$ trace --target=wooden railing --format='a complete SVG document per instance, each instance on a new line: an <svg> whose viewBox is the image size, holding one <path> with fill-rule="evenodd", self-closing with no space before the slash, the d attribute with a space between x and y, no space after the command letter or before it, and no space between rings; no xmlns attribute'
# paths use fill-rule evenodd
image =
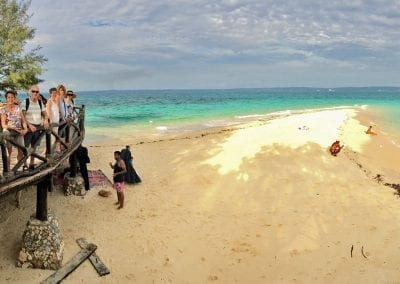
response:
<svg viewBox="0 0 400 284"><path fill-rule="evenodd" d="M53 123L47 129L39 128L40 134L33 147L26 147L15 142L2 131L0 129L0 146L1 150L0 171L0 197L12 192L17 191L27 186L37 184L49 177L62 163L70 157L83 142L85 131L84 127L85 111L84 106L74 108L75 119L62 124ZM24 165L29 164L31 157L35 157L35 166L25 170ZM13 146L11 158L8 156L6 144L10 142ZM59 130L65 129L65 138L61 138L58 134L57 127ZM23 155L18 161L16 158L18 149L22 151ZM59 143L60 150L56 152L56 143Z"/></svg>

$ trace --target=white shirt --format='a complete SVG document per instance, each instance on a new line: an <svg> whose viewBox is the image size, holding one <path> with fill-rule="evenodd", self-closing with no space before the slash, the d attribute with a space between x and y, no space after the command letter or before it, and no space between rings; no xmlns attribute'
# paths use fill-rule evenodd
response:
<svg viewBox="0 0 400 284"><path fill-rule="evenodd" d="M38 100L36 103L30 100L28 109L27 112L26 109L26 101L25 101L23 109L26 111L26 114L25 116L27 121L31 124L37 125L41 125L42 123L42 118L41 113L42 115L42 109L41 111L40 106Z"/></svg>

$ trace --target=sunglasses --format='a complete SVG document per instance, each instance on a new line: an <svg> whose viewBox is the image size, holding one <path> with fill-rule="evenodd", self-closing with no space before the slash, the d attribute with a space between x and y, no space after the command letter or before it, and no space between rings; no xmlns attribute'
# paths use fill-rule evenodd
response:
<svg viewBox="0 0 400 284"><path fill-rule="evenodd" d="M39 93L39 91L35 90L31 90L31 93Z"/></svg>

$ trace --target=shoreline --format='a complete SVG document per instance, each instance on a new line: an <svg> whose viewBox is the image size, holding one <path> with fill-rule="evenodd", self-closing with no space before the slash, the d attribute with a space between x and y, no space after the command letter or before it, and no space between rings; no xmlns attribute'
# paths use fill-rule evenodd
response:
<svg viewBox="0 0 400 284"><path fill-rule="evenodd" d="M153 122L149 125L144 125L134 126L134 124L129 124L118 127L111 128L112 134L109 127L103 127L87 128L85 143L93 145L97 143L104 144L111 141L120 140L143 140L147 141L161 137L178 136L187 135L192 136L198 133L211 133L223 130L228 130L245 127L259 123L293 115L297 115L317 112L329 110L354 109L355 111L364 113L370 120L364 122L366 126L370 124L387 129L392 135L395 141L400 137L400 129L395 129L390 125L381 116L381 110L367 105L356 105L350 106L342 105L344 106L325 107L321 108L297 109L277 111L263 114L255 114L240 116L226 116L215 118L196 120L195 121L168 123L164 125L153 125ZM400 147L400 141L397 145Z"/></svg>
<svg viewBox="0 0 400 284"><path fill-rule="evenodd" d="M365 109L367 105L361 106L356 105L354 106L343 106L319 108L315 108L296 110L289 110L277 111L264 114L254 114L241 116L225 117L196 120L195 122L173 123L169 124L166 126L146 125L148 126L141 125L133 131L136 131L135 135L126 133L131 132L132 124L129 124L113 128L113 133L109 134L110 127L104 127L88 128L86 132L87 138L87 143L92 144L105 140L132 139L135 137L141 137L137 139L143 139L144 136L158 137L159 136L187 135L199 133L216 132L223 130L228 131L232 129L247 127L255 124L262 123L289 116L331 110L356 109Z"/></svg>
<svg viewBox="0 0 400 284"><path fill-rule="evenodd" d="M110 275L99 279L89 262L85 262L66 279L64 283L77 283L91 281L95 283L126 282L136 283L169 282L213 283L318 282L392 282L400 278L400 271L397 265L400 216L399 198L374 178L380 173L387 182L399 182L396 161L385 167L389 160L398 156L397 148L385 139L384 129L377 129L379 135L372 137L365 134L369 119L366 112L347 109L288 116L266 121L258 121L238 126L186 133L158 135L145 139L133 135L95 144L86 143L91 161L88 169L102 169L109 178L112 173L107 163L112 160L112 152L130 144L133 151L134 165L143 181L140 185L126 185L126 207L117 211L114 206L115 192L110 199L98 196L98 188L93 188L82 198L77 196L65 197L59 189L49 195L50 211L58 216L65 242L64 263L80 250L74 241L83 236L98 246L97 253L111 271ZM14 207L11 197L0 202L3 216L0 221L1 280L23 283L29 281L40 282L54 271L21 269L14 266L25 223L35 207L35 190L23 190L20 210ZM327 148L337 137L343 139L345 147L336 158L331 156Z"/></svg>

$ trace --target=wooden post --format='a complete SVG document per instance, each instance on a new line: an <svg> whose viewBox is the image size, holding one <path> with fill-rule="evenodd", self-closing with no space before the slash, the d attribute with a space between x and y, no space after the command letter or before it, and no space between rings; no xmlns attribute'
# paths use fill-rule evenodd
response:
<svg viewBox="0 0 400 284"><path fill-rule="evenodd" d="M70 125L67 121L65 128L65 135L66 139L65 137L66 140L65 140L67 144L70 142Z"/></svg>
<svg viewBox="0 0 400 284"><path fill-rule="evenodd" d="M80 131L84 131L84 123L85 109L85 105L82 105L81 114L81 116L79 122L79 127Z"/></svg>
<svg viewBox="0 0 400 284"><path fill-rule="evenodd" d="M50 128L46 131L46 154L48 158L52 153L51 152L51 131L52 127Z"/></svg>
<svg viewBox="0 0 400 284"><path fill-rule="evenodd" d="M52 173L48 175L48 192L53 192L54 188L54 178L53 180L54 174Z"/></svg>
<svg viewBox="0 0 400 284"><path fill-rule="evenodd" d="M1 144L1 153L3 165L3 171L4 173L8 172L8 161L7 152L5 144Z"/></svg>
<svg viewBox="0 0 400 284"><path fill-rule="evenodd" d="M36 219L40 220L41 221L47 221L47 192L50 186L50 183L49 185L51 175L48 175L42 180L37 184L37 200L36 215Z"/></svg>
<svg viewBox="0 0 400 284"><path fill-rule="evenodd" d="M76 151L74 151L70 156L69 160L70 164L70 177L72 178L76 177L77 173L77 158Z"/></svg>

